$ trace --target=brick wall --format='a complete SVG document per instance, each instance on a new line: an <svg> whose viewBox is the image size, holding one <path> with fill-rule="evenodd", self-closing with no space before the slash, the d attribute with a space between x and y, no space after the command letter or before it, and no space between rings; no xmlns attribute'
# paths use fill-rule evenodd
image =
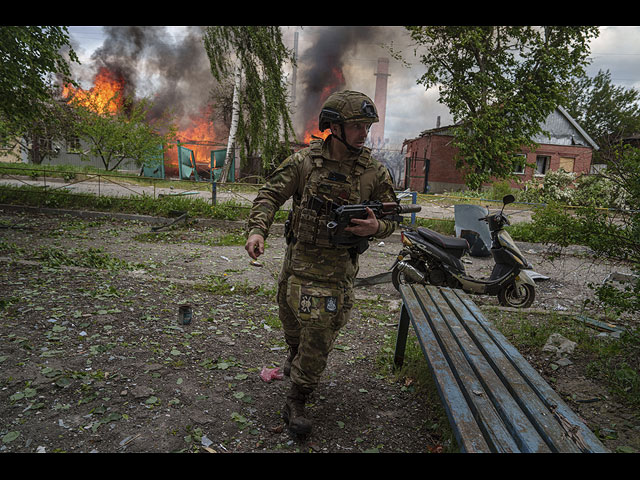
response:
<svg viewBox="0 0 640 480"><path fill-rule="evenodd" d="M407 187L419 192L424 192L425 170L425 158L429 161L428 181L429 185L429 193L440 193L445 191L465 189L462 171L456 170L454 158L457 150L452 144L453 136L432 134L416 138L406 143L407 152L406 157L412 160L408 163L411 167L407 172L405 179ZM526 162L535 165L538 155L549 157L549 170L554 171L559 169L561 165L567 166L572 165L572 171L582 174L589 173L592 160L592 148L581 146L540 144L538 149L534 152L526 152ZM523 174L517 174L520 182L512 181L512 187L519 188L525 182L534 178L542 180L543 176L534 174L534 168L526 167Z"/></svg>

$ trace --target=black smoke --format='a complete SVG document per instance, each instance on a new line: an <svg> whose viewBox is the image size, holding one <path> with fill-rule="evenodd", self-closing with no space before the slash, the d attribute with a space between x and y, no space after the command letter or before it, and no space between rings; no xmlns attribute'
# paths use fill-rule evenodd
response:
<svg viewBox="0 0 640 480"><path fill-rule="evenodd" d="M210 92L215 82L210 71L209 60L202 41L202 28L196 26L180 28L174 36L165 26L104 26L105 39L101 47L95 50L91 58L91 66L96 73L103 66L125 81L125 95L136 97L150 97L154 106L149 114L152 118L170 110L178 119L185 119L193 115L201 115L203 109L207 104Z"/></svg>
<svg viewBox="0 0 640 480"><path fill-rule="evenodd" d="M210 63L203 44L203 27L193 26L170 30L163 26L104 26L105 39L101 47L94 51L89 67L94 74L103 66L123 79L125 84L125 95L136 97L150 97L154 105L150 115L152 119L170 110L185 126L192 115L200 117L210 98L210 93L216 85L210 70ZM370 95L374 92L375 79L374 74L377 57L389 55L385 47L398 38L400 27L374 26L312 26L299 28L301 43L306 46L299 52L296 92L296 106L294 119L297 129L305 129L310 121L317 121L320 108L327 95L326 89L327 85L335 85L335 90L352 88L353 79L345 77L343 82L336 85L335 72L343 72L349 62L368 62L369 68L366 74L371 82ZM293 42L285 40L290 48Z"/></svg>
<svg viewBox="0 0 640 480"><path fill-rule="evenodd" d="M336 84L336 72L344 73L344 69L349 61L369 62L371 67L368 71L372 83L371 94L374 92L375 79L373 75L378 57L388 55L386 48L398 34L398 28L379 26L328 26L324 27L301 27L300 36L306 36L306 43L310 45L300 53L298 60L298 84L296 88L296 121L304 127L309 119L317 119L321 106L327 95L326 86L336 85L334 91L351 88L352 79L343 76L343 82Z"/></svg>

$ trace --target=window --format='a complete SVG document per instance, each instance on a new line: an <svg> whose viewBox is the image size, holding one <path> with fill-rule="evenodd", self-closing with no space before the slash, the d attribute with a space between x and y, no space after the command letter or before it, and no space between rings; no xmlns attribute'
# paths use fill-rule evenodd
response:
<svg viewBox="0 0 640 480"><path fill-rule="evenodd" d="M550 162L550 156L546 156L540 155L536 157L536 169L535 174L538 175L545 175L547 172L549 168Z"/></svg>
<svg viewBox="0 0 640 480"><path fill-rule="evenodd" d="M513 173L518 174L524 174L525 172L526 160L526 156L523 154L518 154L515 159L514 162L514 169Z"/></svg>
<svg viewBox="0 0 640 480"><path fill-rule="evenodd" d="M78 137L75 137L67 139L66 143L67 147L67 152L70 153L81 153L81 151L80 142Z"/></svg>
<svg viewBox="0 0 640 480"><path fill-rule="evenodd" d="M574 171L574 167L575 159L570 157L561 157L560 160L559 169L563 169L564 171L568 173L572 173Z"/></svg>

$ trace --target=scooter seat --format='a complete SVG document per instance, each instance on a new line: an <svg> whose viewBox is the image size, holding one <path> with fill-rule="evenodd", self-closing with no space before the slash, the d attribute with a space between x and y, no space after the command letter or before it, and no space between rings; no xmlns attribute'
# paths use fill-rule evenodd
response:
<svg viewBox="0 0 640 480"><path fill-rule="evenodd" d="M440 248L449 249L465 250L469 249L469 245L467 239L442 235L432 230L420 226L417 230L420 234L420 235Z"/></svg>

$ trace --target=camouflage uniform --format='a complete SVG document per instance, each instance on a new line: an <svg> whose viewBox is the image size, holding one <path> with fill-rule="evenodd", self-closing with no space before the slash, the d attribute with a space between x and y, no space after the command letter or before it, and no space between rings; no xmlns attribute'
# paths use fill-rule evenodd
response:
<svg viewBox="0 0 640 480"><path fill-rule="evenodd" d="M293 197L291 223L287 236L288 247L278 282L278 298L280 317L287 343L299 348L292 363L290 375L292 382L310 392L315 388L326 366L327 358L339 331L348 321L353 304L353 281L358 272L358 253L352 248L336 247L331 244L326 227L327 221L327 202L338 204L356 204L367 200L396 201L390 176L385 167L371 156L368 147L354 154L347 160L338 162L330 158L328 144L336 139L330 136L325 140L312 141L309 147L296 152L282 163L257 195L248 222L249 235L259 234L266 238L276 212L289 198ZM379 228L374 238L387 238L395 229L395 222L379 218Z"/></svg>

